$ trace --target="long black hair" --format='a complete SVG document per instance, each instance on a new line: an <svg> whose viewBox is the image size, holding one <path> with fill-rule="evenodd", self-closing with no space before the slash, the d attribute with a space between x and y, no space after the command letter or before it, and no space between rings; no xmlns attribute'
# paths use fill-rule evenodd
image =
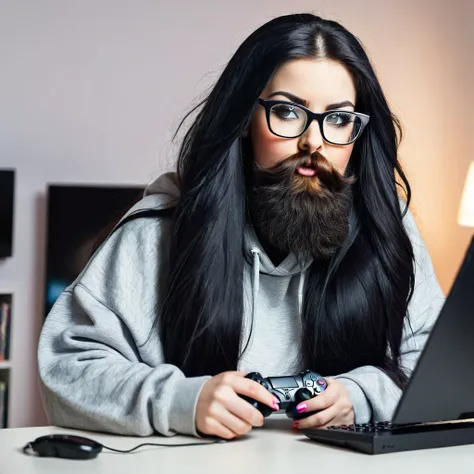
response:
<svg viewBox="0 0 474 474"><path fill-rule="evenodd" d="M169 262L169 281L161 311L160 322L165 360L181 368L187 376L212 375L237 368L242 344L244 243L246 216L245 179L241 147L243 132L248 126L260 93L277 69L287 61L300 58L327 58L341 62L353 76L357 95L356 110L371 115L371 122L353 149L348 171L358 178L353 188L354 200L348 239L332 259L324 262L313 262L306 283L302 318L301 365L327 376L340 374L364 365L374 365L385 371L401 386L408 380L400 365L400 343L409 300L413 291L413 249L401 221L410 201L410 187L396 156L402 130L391 112L369 60L359 40L338 23L309 14L296 14L277 18L263 25L249 36L237 50L208 96L193 112L199 111L183 139L179 153L177 166L181 195L173 217ZM402 208L397 186L405 190L406 208Z"/></svg>

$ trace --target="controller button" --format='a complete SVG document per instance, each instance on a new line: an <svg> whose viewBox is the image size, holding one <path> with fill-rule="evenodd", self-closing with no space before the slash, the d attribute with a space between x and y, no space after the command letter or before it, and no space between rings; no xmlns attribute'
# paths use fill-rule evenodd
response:
<svg viewBox="0 0 474 474"><path fill-rule="evenodd" d="M325 385L325 380L323 379L318 379L317 384L321 386Z"/></svg>
<svg viewBox="0 0 474 474"><path fill-rule="evenodd" d="M316 376L314 373L311 373L310 377L312 380L316 380L317 377Z"/></svg>
<svg viewBox="0 0 474 474"><path fill-rule="evenodd" d="M320 393L321 391L322 390L318 387L315 387L314 391L315 389L315 392Z"/></svg>
<svg viewBox="0 0 474 474"><path fill-rule="evenodd" d="M307 380L305 383L306 386L309 387L313 387L314 384L312 380Z"/></svg>

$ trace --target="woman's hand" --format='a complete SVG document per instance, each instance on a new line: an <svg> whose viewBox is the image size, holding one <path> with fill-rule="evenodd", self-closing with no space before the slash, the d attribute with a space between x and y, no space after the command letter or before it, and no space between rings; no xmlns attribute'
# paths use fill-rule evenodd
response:
<svg viewBox="0 0 474 474"><path fill-rule="evenodd" d="M354 409L347 390L343 384L339 381L334 379L326 379L327 387L325 391L320 395L305 402L301 403L297 406L297 411L301 413L317 411L318 412L306 418L294 421L293 428L321 428L333 425L354 424Z"/></svg>
<svg viewBox="0 0 474 474"><path fill-rule="evenodd" d="M255 427L263 425L264 419L263 415L248 402L238 395L245 395L267 405L275 410L279 409L277 398L257 382L244 378L245 373L236 371L221 373L207 381L203 386L198 401L196 411L196 426L199 433L216 436L226 439L231 439L245 434Z"/></svg>

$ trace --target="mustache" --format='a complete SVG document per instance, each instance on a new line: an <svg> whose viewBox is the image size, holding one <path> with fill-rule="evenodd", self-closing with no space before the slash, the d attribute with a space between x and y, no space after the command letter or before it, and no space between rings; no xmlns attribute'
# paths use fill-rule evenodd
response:
<svg viewBox="0 0 474 474"><path fill-rule="evenodd" d="M310 154L304 150L299 152L287 158L271 168L263 168L254 162L255 170L254 179L256 180L255 184L259 186L269 186L279 183L285 183L289 185L296 180L317 180L321 186L330 192L341 192L348 186L354 183L355 179L353 176L345 176L332 166L328 159L318 152ZM310 178L301 176L296 172L299 166L309 166L315 170L315 176Z"/></svg>

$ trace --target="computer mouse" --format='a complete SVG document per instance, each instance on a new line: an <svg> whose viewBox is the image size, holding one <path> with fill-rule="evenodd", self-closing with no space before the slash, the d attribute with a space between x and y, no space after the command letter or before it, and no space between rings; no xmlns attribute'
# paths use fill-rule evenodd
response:
<svg viewBox="0 0 474 474"><path fill-rule="evenodd" d="M83 437L71 435L61 435L49 435L40 437L29 443L23 449L24 453L30 450L41 457L55 457L80 460L85 459L94 459L102 450L104 446L93 440Z"/></svg>

